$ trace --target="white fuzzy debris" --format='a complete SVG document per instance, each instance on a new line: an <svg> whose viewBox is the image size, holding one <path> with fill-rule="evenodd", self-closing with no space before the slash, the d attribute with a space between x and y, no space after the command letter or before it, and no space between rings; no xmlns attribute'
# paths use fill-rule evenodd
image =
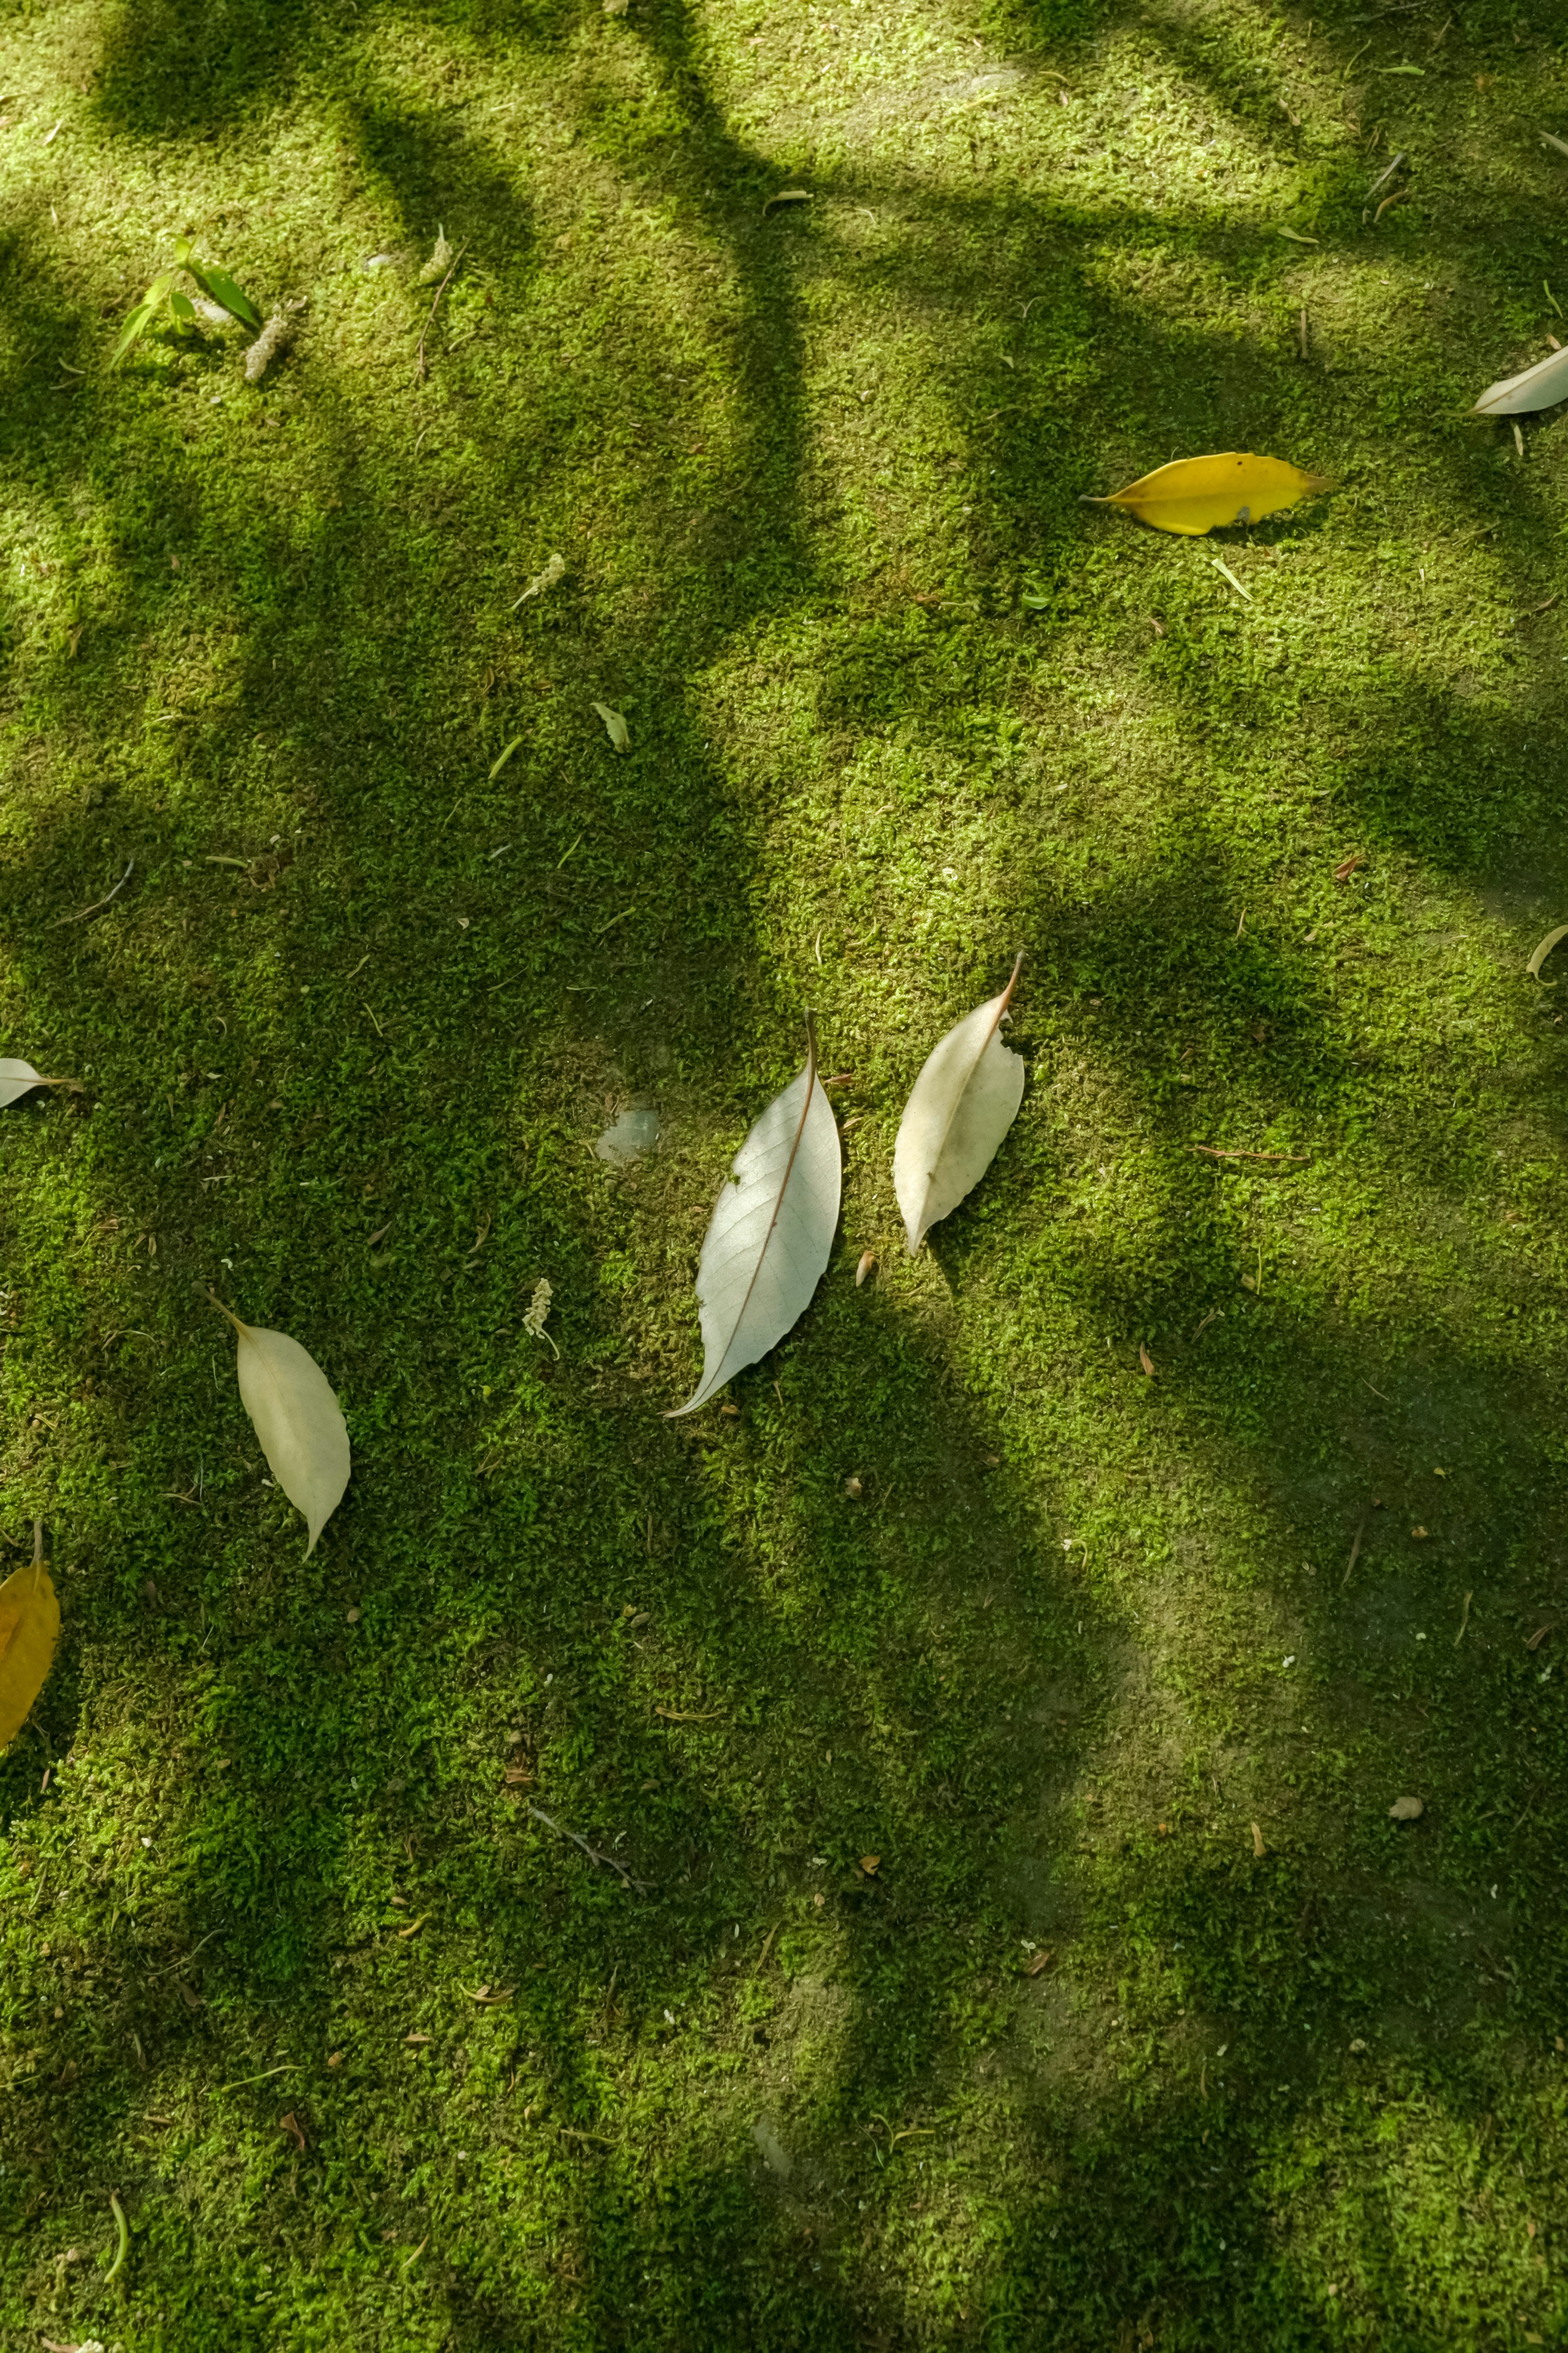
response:
<svg viewBox="0 0 1568 2353"><path fill-rule="evenodd" d="M298 312L304 308L302 299L276 311L268 321L260 335L246 353L244 371L246 382L253 384L258 382L271 363L292 339Z"/></svg>

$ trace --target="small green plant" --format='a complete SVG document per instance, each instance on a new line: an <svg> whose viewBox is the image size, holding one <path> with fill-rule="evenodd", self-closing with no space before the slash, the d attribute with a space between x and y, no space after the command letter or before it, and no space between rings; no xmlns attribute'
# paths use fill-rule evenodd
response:
<svg viewBox="0 0 1568 2353"><path fill-rule="evenodd" d="M181 237L175 247L174 269L155 278L127 319L109 364L113 368L154 325L165 324L181 335L195 324L196 311L190 296L177 288L176 280L182 271L190 277L203 294L251 332L258 333L262 325L261 314L251 299L229 276L195 259L189 238Z"/></svg>

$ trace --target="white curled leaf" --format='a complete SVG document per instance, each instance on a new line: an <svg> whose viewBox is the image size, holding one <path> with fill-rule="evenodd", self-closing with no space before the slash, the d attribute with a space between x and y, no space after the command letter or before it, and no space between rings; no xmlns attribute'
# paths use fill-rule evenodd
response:
<svg viewBox="0 0 1568 2353"><path fill-rule="evenodd" d="M894 1148L894 1187L911 1255L917 1252L930 1227L947 1216L963 1199L988 1167L1018 1109L1025 1080L1024 1060L1002 1043L997 1029L1011 998L1022 963L1021 951L1005 990L971 1013L940 1041L924 1064L906 1105Z"/></svg>
<svg viewBox="0 0 1568 2353"><path fill-rule="evenodd" d="M308 1524L307 1558L346 1488L352 1469L349 1438L336 1396L320 1367L303 1345L286 1334L245 1324L214 1297L214 1303L235 1326L237 1336L237 1375L240 1396L274 1478Z"/></svg>
<svg viewBox="0 0 1568 2353"><path fill-rule="evenodd" d="M815 1036L811 1037L805 1068L765 1109L741 1146L714 1211L700 1258L697 1290L705 1358L701 1378L693 1395L667 1419L691 1412L784 1337L805 1309L827 1265L841 1200L840 1144L832 1109L816 1072Z"/></svg>
<svg viewBox="0 0 1568 2353"><path fill-rule="evenodd" d="M602 702L595 702L593 708L603 723L612 745L618 754L629 751L629 733L623 714Z"/></svg>
<svg viewBox="0 0 1568 2353"><path fill-rule="evenodd" d="M1526 969L1529 976L1539 979L1542 968L1547 957L1557 944L1568 936L1568 923L1554 928L1540 942L1529 959ZM0 1069L7 1067L0 1064Z"/></svg>
<svg viewBox="0 0 1568 2353"><path fill-rule="evenodd" d="M1532 413L1568 399L1568 348L1552 352L1528 369L1516 375L1492 384L1478 399L1472 414L1508 416Z"/></svg>
<svg viewBox="0 0 1568 2353"><path fill-rule="evenodd" d="M76 1082L68 1080L46 1077L40 1074L26 1061L12 1058L0 1058L0 1108L5 1107L36 1087L67 1087L76 1091Z"/></svg>

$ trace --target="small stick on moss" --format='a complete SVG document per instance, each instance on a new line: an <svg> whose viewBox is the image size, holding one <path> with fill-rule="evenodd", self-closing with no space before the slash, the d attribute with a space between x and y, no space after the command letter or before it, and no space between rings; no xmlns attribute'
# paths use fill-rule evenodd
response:
<svg viewBox="0 0 1568 2353"><path fill-rule="evenodd" d="M466 244L458 248L446 274L438 286L420 337L416 363L416 380L424 381L427 373L426 355L426 341L440 301L453 276L466 248Z"/></svg>
<svg viewBox="0 0 1568 2353"><path fill-rule="evenodd" d="M1357 1529L1349 1560L1342 1582L1342 1591L1346 1588L1360 1554L1367 1516L1363 1514Z"/></svg>
<svg viewBox="0 0 1568 2353"><path fill-rule="evenodd" d="M626 1883L640 1893L647 1893L647 1884L634 1878L618 1860L594 1848L579 1834L562 1824L531 1802L527 1808L530 1815L578 1846L597 1865L608 1868L618 1873Z"/></svg>
<svg viewBox="0 0 1568 2353"><path fill-rule="evenodd" d="M1398 151L1383 173L1368 190L1364 201L1368 203L1409 160L1405 151Z"/></svg>
<svg viewBox="0 0 1568 2353"><path fill-rule="evenodd" d="M1473 1591L1468 1591L1464 1597L1460 1624L1455 1639L1454 1647L1458 1648L1462 1641L1466 1630L1469 1608L1473 1596Z"/></svg>
<svg viewBox="0 0 1568 2353"><path fill-rule="evenodd" d="M103 2282L106 2285L115 2278L122 2267L128 2249L129 2240L128 2226L124 2211L117 2194L111 2192L110 2198L110 2208L117 2226L118 2241L114 2261L105 2274Z"/></svg>
<svg viewBox="0 0 1568 2353"><path fill-rule="evenodd" d="M1283 1162L1302 1165L1309 1163L1312 1155L1264 1152L1215 1147L1205 1145L1194 1145L1187 1147L1197 1153L1220 1159L1248 1159L1268 1162Z"/></svg>
<svg viewBox="0 0 1568 2353"><path fill-rule="evenodd" d="M119 880L103 898L73 913L55 919L48 928L56 928L83 921L108 907L122 888L132 871L135 861L132 856Z"/></svg>

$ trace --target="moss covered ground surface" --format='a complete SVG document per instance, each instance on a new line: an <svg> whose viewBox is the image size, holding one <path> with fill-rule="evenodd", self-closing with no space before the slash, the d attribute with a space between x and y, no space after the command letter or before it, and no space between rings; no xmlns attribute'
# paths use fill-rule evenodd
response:
<svg viewBox="0 0 1568 2353"><path fill-rule="evenodd" d="M0 2333L141 2353L558 2348L1504 2348L1568 2343L1568 1029L1536 939L1568 914L1563 590L1568 418L1474 421L1468 403L1567 329L1568 49L1558 0L1306 9L1247 0L2 0L0 52L0 1050L78 1082L0 1114L1 1567L45 1526L66 1620L56 1672L0 1771ZM696 1252L729 1155L798 1061L813 1007L845 1132L845 1211L821 1292L788 1340L692 1419ZM1004 977L1018 947L1025 1105L986 1181L911 1261L890 1193L892 1134L929 1045ZM354 1479L316 1553L265 1472L208 1290L310 1347L343 1398ZM1258 528L1182 541L1081 501L1174 456L1237 448L1285 456L1340 487ZM259 386L219 328L105 367L121 320L184 233L297 332ZM658 1114L657 1147L619 1164L595 1147L628 1108ZM458 260L445 294L421 272L442 230Z"/></svg>

